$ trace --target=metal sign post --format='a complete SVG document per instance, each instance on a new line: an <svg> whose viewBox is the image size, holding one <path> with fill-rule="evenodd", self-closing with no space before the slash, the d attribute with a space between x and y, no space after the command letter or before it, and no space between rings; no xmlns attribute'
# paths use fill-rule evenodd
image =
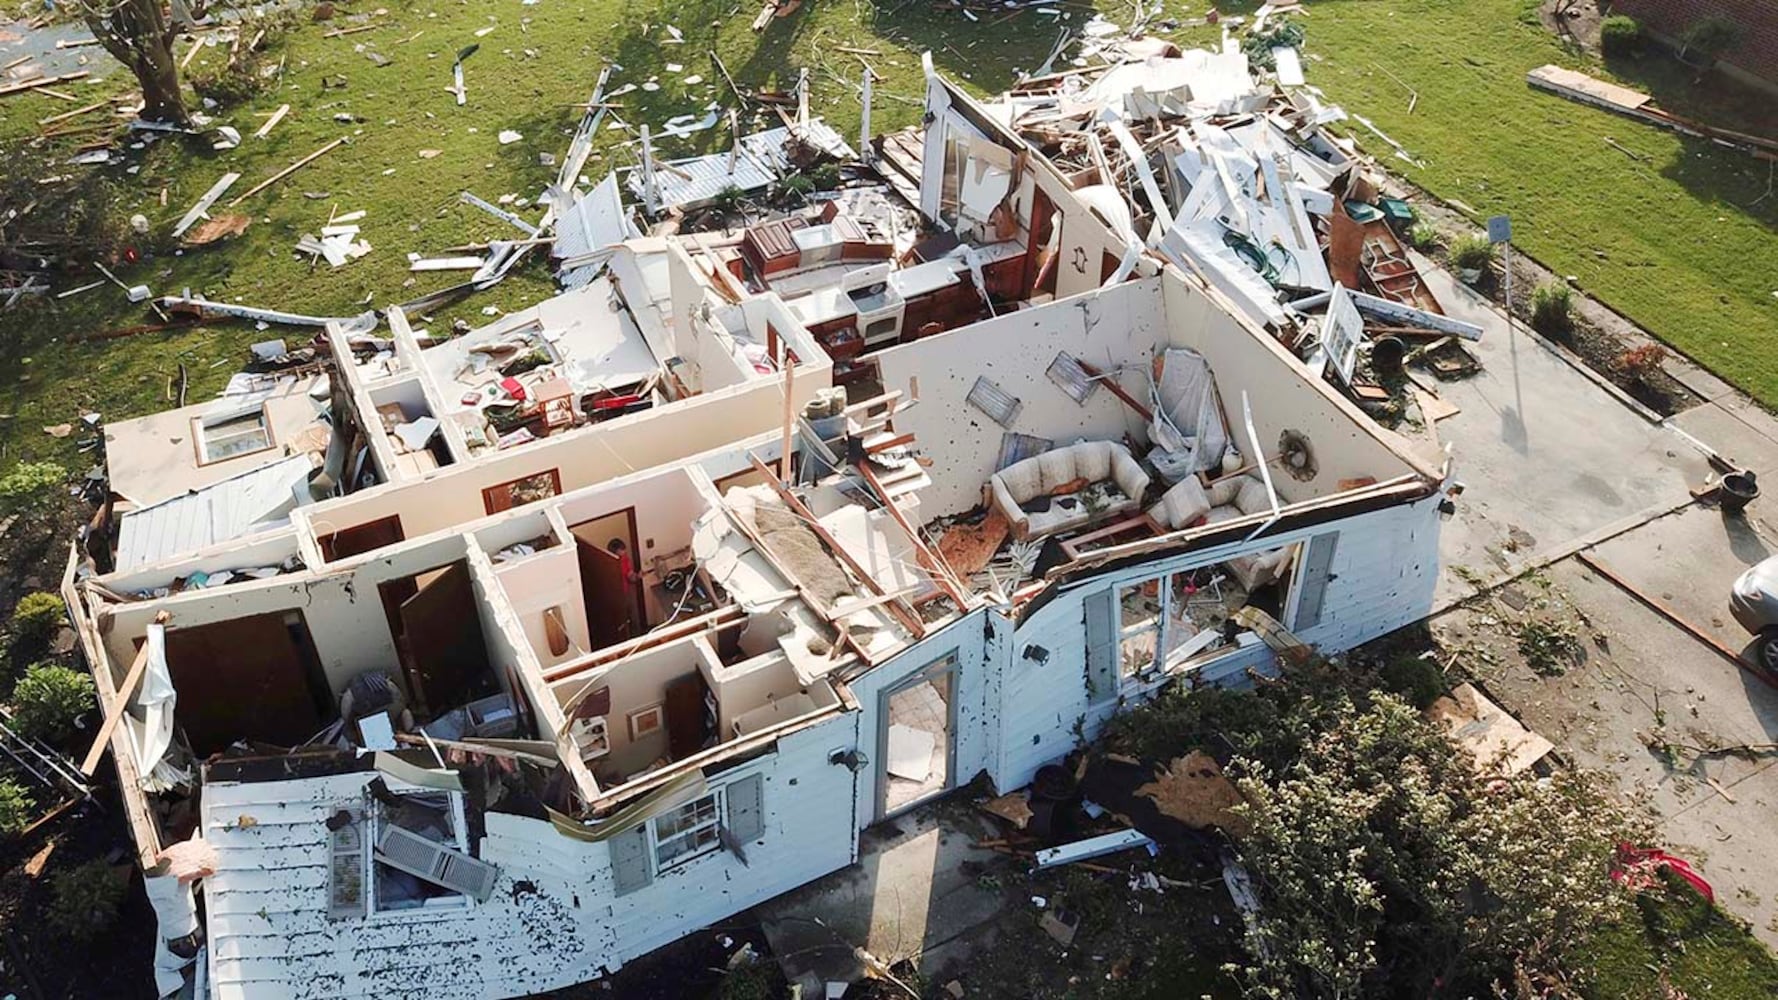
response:
<svg viewBox="0 0 1778 1000"><path fill-rule="evenodd" d="M1510 216L1504 215L1496 215L1487 220L1487 233L1490 243L1503 247L1503 265L1505 269L1504 293L1508 325L1510 330L1513 321L1512 302L1512 274L1510 254L1511 226Z"/></svg>

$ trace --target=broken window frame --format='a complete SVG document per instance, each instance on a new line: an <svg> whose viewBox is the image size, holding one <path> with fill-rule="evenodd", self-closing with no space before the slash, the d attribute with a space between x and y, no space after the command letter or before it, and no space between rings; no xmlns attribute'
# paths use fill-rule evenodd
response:
<svg viewBox="0 0 1778 1000"><path fill-rule="evenodd" d="M654 862L657 876L691 861L722 849L723 798L721 789L716 789L651 818L648 823L650 855ZM682 828L674 828L687 817L696 820ZM671 846L673 853L666 853Z"/></svg>
<svg viewBox="0 0 1778 1000"><path fill-rule="evenodd" d="M375 857L375 849L383 823L389 822L383 815L385 807L367 794L357 810L365 837L363 880L364 916L383 920L434 914L440 911L467 907L473 904L469 895L453 891L445 895L430 897L417 906L380 908L377 890L378 862ZM442 844L465 855L469 854L464 796L458 792L423 789L394 793L400 796L446 797L445 814L451 828L451 840Z"/></svg>
<svg viewBox="0 0 1778 1000"><path fill-rule="evenodd" d="M220 413L192 418L192 432L198 466L206 466L272 450L276 445L268 407L263 403L226 410ZM220 454L212 454L212 446L221 443L231 444L243 440L251 441L256 438L262 442L258 446ZM257 418L252 425L215 435L217 429L249 418Z"/></svg>
<svg viewBox="0 0 1778 1000"><path fill-rule="evenodd" d="M1177 654L1184 646L1171 640L1171 632L1179 625L1173 614L1177 577L1227 563L1230 559L1221 559L1119 584L1114 589L1111 610L1116 637L1120 689L1142 687L1161 677L1201 668L1248 647L1237 639L1240 634L1253 634L1251 629L1241 629L1235 641L1183 656ZM1237 554L1231 558L1260 554L1278 548L1293 548L1290 567L1277 582L1285 588L1279 604L1287 622L1295 617L1303 581L1302 567L1307 553L1307 540ZM1154 614L1131 619L1123 600L1128 592L1145 588L1152 584L1158 587L1158 609ZM1127 651L1131 640L1139 640L1152 635L1151 651L1145 662L1133 662Z"/></svg>

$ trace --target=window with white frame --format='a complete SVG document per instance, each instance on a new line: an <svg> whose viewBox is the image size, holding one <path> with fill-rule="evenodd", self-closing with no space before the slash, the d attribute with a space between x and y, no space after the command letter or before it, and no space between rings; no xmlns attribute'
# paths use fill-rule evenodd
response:
<svg viewBox="0 0 1778 1000"><path fill-rule="evenodd" d="M200 464L208 464L269 449L273 444L267 413L263 405L243 410L194 419L194 435L196 439Z"/></svg>
<svg viewBox="0 0 1778 1000"><path fill-rule="evenodd" d="M721 819L720 794L712 792L654 817L649 823L657 872L663 871L719 848Z"/></svg>

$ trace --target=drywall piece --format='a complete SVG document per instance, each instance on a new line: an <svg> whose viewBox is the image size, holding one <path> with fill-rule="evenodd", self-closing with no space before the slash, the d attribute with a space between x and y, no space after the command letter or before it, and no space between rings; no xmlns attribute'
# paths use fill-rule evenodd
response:
<svg viewBox="0 0 1778 1000"><path fill-rule="evenodd" d="M1278 47L1270 49L1275 61L1277 78L1280 85L1289 87L1305 85L1306 80L1298 51L1293 47Z"/></svg>
<svg viewBox="0 0 1778 1000"><path fill-rule="evenodd" d="M890 775L916 782L924 782L930 777L932 757L936 746L936 737L930 732L897 723L888 727L886 742L886 768Z"/></svg>
<svg viewBox="0 0 1778 1000"><path fill-rule="evenodd" d="M452 257L414 259L410 264L410 271L417 272L455 270L479 270L485 263L483 258L471 256L456 256Z"/></svg>
<svg viewBox="0 0 1778 1000"><path fill-rule="evenodd" d="M1039 851L1036 856L1036 868L1043 869L1078 862L1137 847L1144 847L1152 854L1156 853L1156 845L1152 839L1136 830L1130 829Z"/></svg>
<svg viewBox="0 0 1778 1000"><path fill-rule="evenodd" d="M193 206L179 221L173 229L173 236L181 236L201 218L207 218L207 211L242 175L235 172L230 172L223 175Z"/></svg>

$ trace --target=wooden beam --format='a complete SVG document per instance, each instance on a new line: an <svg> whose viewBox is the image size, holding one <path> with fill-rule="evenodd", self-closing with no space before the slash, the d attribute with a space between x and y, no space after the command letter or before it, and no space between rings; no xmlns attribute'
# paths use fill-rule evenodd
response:
<svg viewBox="0 0 1778 1000"><path fill-rule="evenodd" d="M88 76L90 71L83 70L54 77L50 76L39 77L19 83L4 86L0 86L0 97L21 93L50 86L57 83L82 79Z"/></svg>
<svg viewBox="0 0 1778 1000"><path fill-rule="evenodd" d="M854 575L878 597L887 596L890 592L871 576L791 491L771 475L770 470L749 451L748 456L755 469L764 476L784 503L798 516L804 519L815 534ZM916 614L898 599L888 604L888 609L895 618L917 638L925 636L925 627ZM836 613L847 614L863 608L855 608L839 613L835 604Z"/></svg>
<svg viewBox="0 0 1778 1000"><path fill-rule="evenodd" d="M81 772L88 777L92 776L111 741L112 734L121 720L137 686L146 672L151 645L145 641L137 652L131 666L118 690L93 743L81 765ZM171 616L164 610L155 614L154 623L164 626Z"/></svg>
<svg viewBox="0 0 1778 1000"><path fill-rule="evenodd" d="M784 351L784 387L783 420L779 474L777 479L785 483L789 482L793 473L792 464L792 443L794 428L794 398L793 393L794 383L795 361L787 346Z"/></svg>
<svg viewBox="0 0 1778 1000"><path fill-rule="evenodd" d="M1154 418L1151 410L1132 396L1112 377L1106 377L1104 372L1087 362L1076 358L1077 364L1088 375L1104 386L1146 421L1150 421Z"/></svg>
<svg viewBox="0 0 1778 1000"><path fill-rule="evenodd" d="M969 603L960 582L941 557L927 546L918 531L907 519L866 461L856 466L894 519L910 537L918 558L935 577L938 584L953 600L960 610L968 609Z"/></svg>
<svg viewBox="0 0 1778 1000"><path fill-rule="evenodd" d="M1577 559L1625 592L1681 629L1725 659L1778 690L1778 681L1745 660L1739 650L1734 649L1691 621L1661 600L1643 591L1623 577L1607 564L1584 550L1576 553Z"/></svg>
<svg viewBox="0 0 1778 1000"><path fill-rule="evenodd" d="M347 137L342 136L330 142L275 174L230 202L229 207L235 207L248 198L262 191L331 150L347 142Z"/></svg>

